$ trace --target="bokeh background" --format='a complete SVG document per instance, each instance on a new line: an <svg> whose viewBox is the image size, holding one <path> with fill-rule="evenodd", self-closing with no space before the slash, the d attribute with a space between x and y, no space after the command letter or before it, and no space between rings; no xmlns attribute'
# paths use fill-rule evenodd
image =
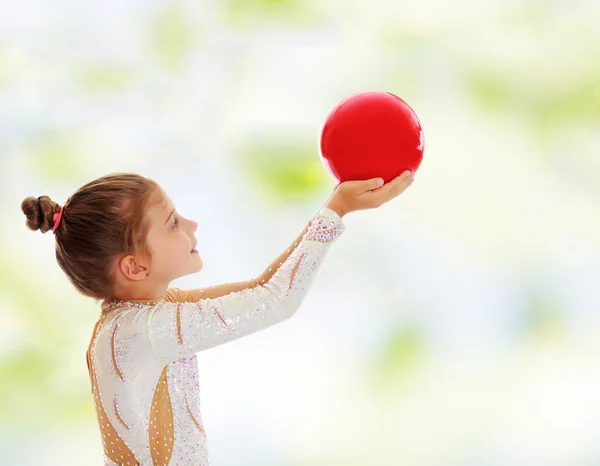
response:
<svg viewBox="0 0 600 466"><path fill-rule="evenodd" d="M346 216L347 231L331 250L298 314L280 325L199 354L202 410L213 465L310 466L481 466L600 466L600 2L593 0L421 0L413 3L388 0L323 1L315 0L109 0L101 2L23 0L1 4L0 27L0 463L8 465L101 465L102 454L84 355L100 308L75 292L54 261L53 235L27 231L19 206L24 196L48 195L61 204L82 184L112 171L135 171L159 181L184 215L196 219L204 271L173 283L183 288L254 278L291 242L326 199L334 185L318 158L318 134L329 109L348 94L363 90L386 90L403 97L420 116L425 132L425 157L412 188L387 206Z"/></svg>

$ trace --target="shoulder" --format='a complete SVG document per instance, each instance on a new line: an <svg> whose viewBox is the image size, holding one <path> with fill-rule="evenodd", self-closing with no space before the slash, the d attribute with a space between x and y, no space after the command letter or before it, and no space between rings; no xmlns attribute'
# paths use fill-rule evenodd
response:
<svg viewBox="0 0 600 466"><path fill-rule="evenodd" d="M165 301L173 303L186 302L188 301L188 297L189 293L187 290L182 290L178 288L169 288L165 295Z"/></svg>

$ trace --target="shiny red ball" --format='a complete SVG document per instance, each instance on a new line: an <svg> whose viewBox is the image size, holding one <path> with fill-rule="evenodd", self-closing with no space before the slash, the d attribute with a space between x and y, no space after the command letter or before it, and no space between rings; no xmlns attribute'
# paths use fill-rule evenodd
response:
<svg viewBox="0 0 600 466"><path fill-rule="evenodd" d="M397 96L388 92L368 91L350 95L334 107L327 117L320 136L320 155L323 163L331 175L339 182L351 180L362 180L380 177L387 183L407 169L414 172L419 168L423 157L424 141L422 126L416 114L406 102Z"/></svg>

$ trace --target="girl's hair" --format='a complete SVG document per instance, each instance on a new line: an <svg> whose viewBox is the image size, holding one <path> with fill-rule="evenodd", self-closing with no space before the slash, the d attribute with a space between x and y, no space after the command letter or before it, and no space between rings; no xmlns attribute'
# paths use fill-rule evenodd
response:
<svg viewBox="0 0 600 466"><path fill-rule="evenodd" d="M64 204L62 217L55 232L56 244L56 257L58 264L78 291L85 295L99 300L113 298L116 265L119 259L126 254L139 252L148 253L146 238L149 227L149 218L145 215L151 202L162 202L164 192L155 181L133 173L112 173L88 183L75 192ZM40 230L43 234L52 229L54 214L60 212L61 206L46 196L28 197L21 203L21 209L27 217L26 226L32 230Z"/></svg>

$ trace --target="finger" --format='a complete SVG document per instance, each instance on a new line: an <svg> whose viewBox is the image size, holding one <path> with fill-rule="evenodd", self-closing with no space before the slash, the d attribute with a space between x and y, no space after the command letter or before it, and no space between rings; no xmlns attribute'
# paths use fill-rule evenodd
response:
<svg viewBox="0 0 600 466"><path fill-rule="evenodd" d="M375 178L363 181L360 186L359 193L357 194L362 194L363 192L375 190L380 187L384 185L384 181L383 179L378 177L379 178Z"/></svg>
<svg viewBox="0 0 600 466"><path fill-rule="evenodd" d="M380 188L371 191L372 202L377 205L380 205L396 197L409 187L412 183L415 175L407 171L402 174Z"/></svg>
<svg viewBox="0 0 600 466"><path fill-rule="evenodd" d="M386 202L396 197L402 193L413 183L414 179L414 174L413 174L406 179L405 179L400 182L399 183L396 189L393 190L388 198L383 201Z"/></svg>
<svg viewBox="0 0 600 466"><path fill-rule="evenodd" d="M398 188L398 186L410 180L414 175L408 170L407 170L389 182L377 189L373 190L373 194L388 194L392 192Z"/></svg>
<svg viewBox="0 0 600 466"><path fill-rule="evenodd" d="M414 179L414 173L411 173L408 177L400 179L397 184L391 191L388 198L383 201L386 202L396 197L402 193L413 183Z"/></svg>

